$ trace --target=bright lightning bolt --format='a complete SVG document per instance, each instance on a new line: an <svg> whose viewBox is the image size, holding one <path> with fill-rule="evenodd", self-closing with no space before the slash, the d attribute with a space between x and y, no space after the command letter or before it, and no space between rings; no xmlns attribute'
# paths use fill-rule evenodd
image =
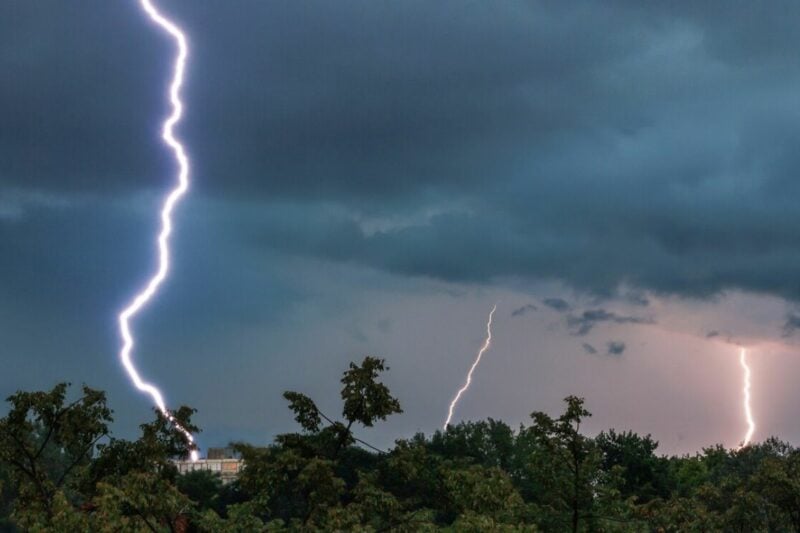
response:
<svg viewBox="0 0 800 533"><path fill-rule="evenodd" d="M750 404L751 400L750 388L751 386L751 373L746 358L746 350L741 347L739 361L744 373L743 396L743 403L744 411L748 426L748 428L743 441L739 449L746 447L750 443L756 427L753 418Z"/></svg>
<svg viewBox="0 0 800 533"><path fill-rule="evenodd" d="M127 372L137 389L150 395L159 410L180 431L185 435L191 445L194 446L194 437L178 423L166 407L162 394L155 386L142 380L131 359L134 341L130 326L130 322L153 297L169 272L170 264L169 238L172 232L172 213L177 203L188 190L189 180L189 162L184 147L174 134L174 127L181 119L183 112L183 104L180 97L180 91L183 84L186 61L188 50L187 40L183 32L177 25L160 13L150 0L139 0L140 6L151 20L172 38L175 42L177 49L169 91L169 98L172 108L171 114L164 121L162 127L162 139L172 151L178 166L177 184L169 193L164 200L161 212L161 229L157 240L159 256L159 264L157 270L142 289L121 312L118 317L120 332L123 342L120 354L120 358ZM197 451L193 448L191 455L193 460L197 460Z"/></svg>
<svg viewBox="0 0 800 533"><path fill-rule="evenodd" d="M489 315L487 326L487 337L468 373L466 381L462 388L458 390L456 395L450 404L447 418L443 425L443 429L446 430L452 418L455 407L463 393L468 389L471 384L473 373L480 362L483 355L488 349L490 347L492 336L492 332L491 328L492 324L493 316L498 306L495 304Z"/></svg>

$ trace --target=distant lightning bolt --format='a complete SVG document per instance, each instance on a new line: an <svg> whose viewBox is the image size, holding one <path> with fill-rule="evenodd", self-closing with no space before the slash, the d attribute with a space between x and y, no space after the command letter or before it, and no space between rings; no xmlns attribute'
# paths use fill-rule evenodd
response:
<svg viewBox="0 0 800 533"><path fill-rule="evenodd" d="M746 358L746 352L745 348L741 348L739 361L744 373L743 396L743 403L744 411L748 426L748 428L743 441L739 449L746 447L750 443L756 427L753 418L750 404L751 400L750 388L751 386L751 373Z"/></svg>
<svg viewBox="0 0 800 533"><path fill-rule="evenodd" d="M183 104L180 98L180 92L183 82L188 49L187 40L183 32L177 25L160 13L150 0L139 0L140 6L152 21L171 37L175 42L177 49L169 91L169 98L172 108L171 114L164 121L162 127L162 139L172 151L179 168L176 185L165 198L161 212L161 229L157 240L159 256L159 264L157 270L144 287L121 312L118 317L120 332L123 342L120 354L120 358L127 372L137 389L150 395L160 412L185 436L194 448L194 437L178 423L166 407L162 394L155 386L142 380L131 360L131 353L134 347L134 342L129 323L153 297L169 272L170 264L169 238L172 232L172 212L178 202L188 189L189 181L189 162L184 147L174 135L174 127L181 119L183 112ZM191 449L192 460L197 460L197 449Z"/></svg>
<svg viewBox="0 0 800 533"><path fill-rule="evenodd" d="M492 324L493 316L498 306L495 304L489 315L487 326L487 337L484 344L479 351L476 358L468 372L466 381L462 388L458 390L456 395L450 404L447 418L443 425L443 429L446 430L452 418L455 407L463 393L468 389L472 381L472 376L476 368L480 362L483 355L488 349L490 347L492 336L492 332L491 328Z"/></svg>

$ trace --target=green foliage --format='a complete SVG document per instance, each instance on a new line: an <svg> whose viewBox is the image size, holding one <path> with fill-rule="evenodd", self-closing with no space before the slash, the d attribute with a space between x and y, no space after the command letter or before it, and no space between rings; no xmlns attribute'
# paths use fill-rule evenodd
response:
<svg viewBox="0 0 800 533"><path fill-rule="evenodd" d="M191 451L191 445L183 432L176 430L174 425L159 410L154 410L155 420L140 426L142 436L135 441L111 438L106 442L98 444L96 455L90 466L85 492L91 492L91 487L104 480L113 481L133 472L153 473L173 483L177 475L177 471L172 462L175 458L186 459ZM190 421L194 410L187 407L182 407L172 413L179 425L192 433L196 433L200 430Z"/></svg>
<svg viewBox="0 0 800 533"><path fill-rule="evenodd" d="M341 382L344 386L341 392L341 396L344 402L343 409L343 416L349 423L358 422L366 427L371 427L378 420L384 420L392 414L402 412L399 401L391 395L388 388L376 379L381 372L388 370L384 360L367 356L359 366L351 362L349 369L345 372Z"/></svg>
<svg viewBox="0 0 800 533"><path fill-rule="evenodd" d="M579 532L584 523L593 523L596 519L594 506L596 489L602 485L601 454L595 442L579 432L583 420L592 415L584 407L584 399L569 395L565 400L568 409L556 420L545 413L535 411L531 416L535 422L529 429L536 446L528 459L529 477L539 489L536 493L540 507L549 511L547 521L542 523L543 527L555 527Z"/></svg>
<svg viewBox="0 0 800 533"><path fill-rule="evenodd" d="M507 473L496 467L486 467L474 465L466 468L455 468L444 471L444 487L457 512L461 515L469 514L486 516L500 523L513 520L524 507L523 501Z"/></svg>
<svg viewBox="0 0 800 533"><path fill-rule="evenodd" d="M114 524L115 531L133 532L144 531L175 531L181 522L187 522L194 511L193 503L172 484L155 474L138 472L133 472L116 479L114 483L101 482L98 486L98 495L94 501L95 507L91 515L92 521L96 524Z"/></svg>
<svg viewBox="0 0 800 533"><path fill-rule="evenodd" d="M12 405L7 415L0 420L0 458L8 469L17 494L15 512L18 522L23 525L35 522L29 514L44 515L45 519L53 519L58 511L57 505L63 498L81 504L81 494L75 490L81 478L90 466L95 444L108 433L108 425L111 421L111 410L107 407L104 393L83 386L81 397L67 404L68 383L60 383L48 392L19 392L6 399Z"/></svg>
<svg viewBox="0 0 800 533"><path fill-rule="evenodd" d="M507 470L511 463L514 451L514 435L512 429L504 423L490 418L486 421L474 422L466 422L453 426L448 427L447 431L436 431L431 438L430 445L431 449L442 456L453 456L469 458L476 463L486 466L495 466Z"/></svg>
<svg viewBox="0 0 800 533"><path fill-rule="evenodd" d="M591 438L580 431L589 414L581 397L566 397L564 412L557 416L534 411L531 424L515 430L498 420L459 423L428 437L421 434L399 441L388 451L379 450L357 436L358 427L370 427L402 409L379 377L387 368L381 359L366 357L361 364L351 364L343 375L341 420L329 417L307 395L289 391L284 394L301 430L278 436L268 446L234 445L245 463L237 481L224 486L217 475L201 470L180 476L172 460L187 457L191 447L185 436L157 411L154 421L141 425L141 437L133 441L112 438L107 431L112 418L103 393L83 386L79 398L68 402L68 386L61 383L48 392L17 393L9 398L10 410L0 421L0 531L186 531L231 533L288 531L355 531L374 532L461 531L645 532L721 531L742 532L800 531L800 451L774 438L736 451L713 445L692 456L668 457L656 455L658 443L648 436L610 430ZM181 425L194 433L193 410L184 406L173 413Z"/></svg>
<svg viewBox="0 0 800 533"><path fill-rule="evenodd" d="M211 509L220 514L224 513L223 489L223 485L219 476L214 473L203 470L196 470L177 477L175 485L178 490L196 504L197 508L202 511Z"/></svg>
<svg viewBox="0 0 800 533"><path fill-rule="evenodd" d="M613 430L601 433L596 437L595 441L603 457L602 464L603 470L610 472L615 467L621 467L621 482L619 488L622 498L635 498L638 503L645 503L655 498L669 497L670 490L667 469L669 461L654 454L658 444L649 435L642 437L630 431L617 433Z"/></svg>
<svg viewBox="0 0 800 533"><path fill-rule="evenodd" d="M23 530L83 531L94 529L106 519L121 522L118 531L140 531L149 520L157 519L156 529L172 525L164 507L175 502L176 513L187 507L188 498L176 504L179 494L173 483L177 472L169 458L184 456L189 452L186 438L158 413L156 421L142 426L143 435L139 440L132 442L110 438L108 431L112 411L107 407L105 393L83 386L79 397L71 402L67 398L69 384L61 383L46 392L18 392L7 399L11 406L7 415L0 420L0 469L3 494L14 494L12 519ZM173 413L183 426L196 431L190 420L192 409L182 408Z"/></svg>
<svg viewBox="0 0 800 533"><path fill-rule="evenodd" d="M295 419L305 431L312 433L318 432L321 424L321 417L315 403L308 397L300 393L290 391L286 391L283 396L290 402L289 408L295 413Z"/></svg>
<svg viewBox="0 0 800 533"><path fill-rule="evenodd" d="M11 472L7 464L0 460L0 532L14 532L16 529L11 519L13 505L18 496L15 489L15 483L12 481Z"/></svg>

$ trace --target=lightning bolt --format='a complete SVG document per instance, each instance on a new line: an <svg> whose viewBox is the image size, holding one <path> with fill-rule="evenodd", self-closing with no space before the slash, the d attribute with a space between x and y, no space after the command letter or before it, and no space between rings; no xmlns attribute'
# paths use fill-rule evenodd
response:
<svg viewBox="0 0 800 533"><path fill-rule="evenodd" d="M480 362L483 355L490 347L492 336L492 332L491 328L492 324L493 316L498 306L495 303L489 315L487 325L487 337L468 373L465 384L460 388L450 404L447 418L443 425L443 429L446 430L452 418L455 407L463 393L468 389L472 381L472 376L476 368Z"/></svg>
<svg viewBox="0 0 800 533"><path fill-rule="evenodd" d="M148 303L155 295L168 274L170 266L169 239L173 229L172 212L179 201L187 192L189 184L189 162L184 147L174 134L174 127L181 119L183 112L183 103L180 97L180 91L183 84L188 48L186 36L176 24L166 17L152 4L151 0L139 0L140 7L151 20L174 40L177 49L169 91L169 99L172 110L162 125L162 140L172 151L178 166L177 183L164 200L161 211L161 229L157 239L159 263L156 271L149 280L118 315L119 328L123 343L119 356L130 378L138 390L149 394L159 410L188 440L192 448L191 455L193 460L197 460L197 452L192 435L178 423L166 407L162 394L156 386L143 380L133 364L131 356L135 344L131 331L130 322Z"/></svg>
<svg viewBox="0 0 800 533"><path fill-rule="evenodd" d="M743 386L743 407L748 426L748 429L742 443L739 448L740 449L749 445L756 427L753 418L750 404L751 400L750 388L751 386L751 372L746 360L746 349L741 347L739 361L744 373Z"/></svg>

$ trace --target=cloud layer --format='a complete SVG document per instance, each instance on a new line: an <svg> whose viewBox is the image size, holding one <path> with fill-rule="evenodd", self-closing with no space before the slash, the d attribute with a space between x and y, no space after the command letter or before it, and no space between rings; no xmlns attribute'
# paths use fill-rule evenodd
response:
<svg viewBox="0 0 800 533"><path fill-rule="evenodd" d="M235 205L257 203L265 214L250 221L254 245L302 255L358 263L405 275L484 283L499 279L556 279L584 291L610 295L622 284L658 292L703 296L734 287L797 299L800 293L794 274L800 267L798 184L798 64L788 52L800 44L786 23L799 8L796 4L697 6L691 2L644 6L637 2L590 3L512 2L490 7L410 2L400 5L305 2L265 2L178 4L173 8L192 36L193 53L187 97L190 112L182 129L196 160L196 192L227 199ZM161 109L167 40L159 38L132 7L94 2L78 8L53 1L22 4L0 22L0 65L15 82L0 89L0 179L6 188L33 188L45 194L72 191L100 194L154 187L170 167L152 132ZM36 45L18 46L30 34L37 34Z"/></svg>

